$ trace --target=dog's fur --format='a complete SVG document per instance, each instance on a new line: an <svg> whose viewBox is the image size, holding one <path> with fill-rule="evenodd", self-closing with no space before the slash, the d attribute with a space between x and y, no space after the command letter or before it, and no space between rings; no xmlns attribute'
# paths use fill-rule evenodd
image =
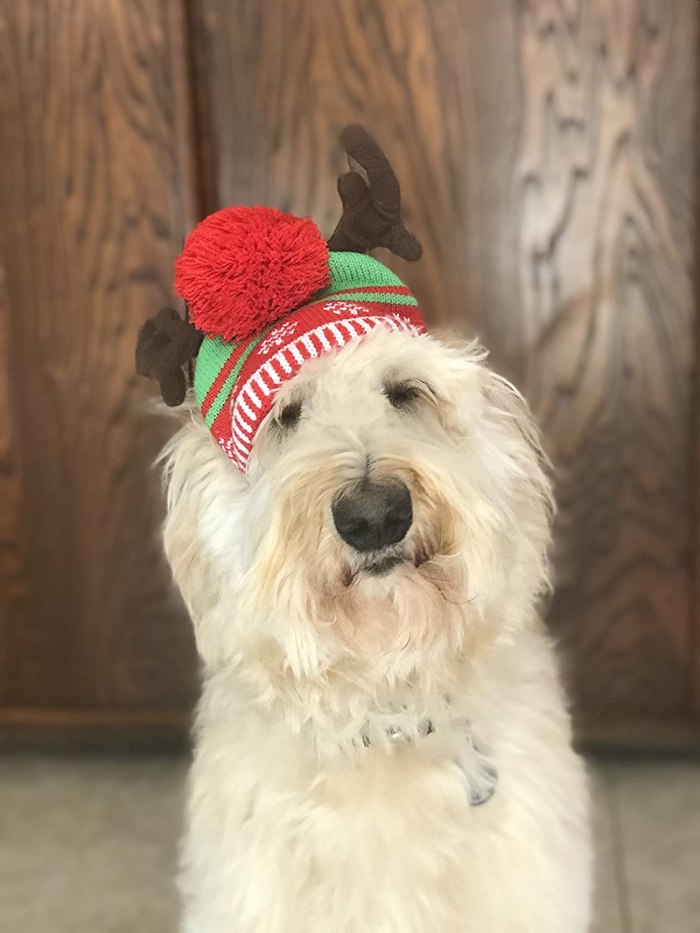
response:
<svg viewBox="0 0 700 933"><path fill-rule="evenodd" d="M279 393L274 410L258 437L247 478L220 451L195 410L164 453L168 506L165 534L167 554L192 616L204 669L182 870L185 933L581 933L588 929L591 861L584 772L570 745L570 726L552 647L538 616L537 601L546 588L551 495L536 430L518 391L488 369L478 346L454 347L437 340L378 330L359 343L309 363ZM368 473L373 477L398 477L410 488L415 518L405 541L391 552L402 561L386 575L372 574L366 559L344 544L334 529L330 506L339 492ZM489 802L475 807L469 793L482 782L485 764L498 770L498 787ZM418 396L397 411L387 399L386 385L407 381ZM302 404L298 425L284 428L278 415L293 400Z"/></svg>

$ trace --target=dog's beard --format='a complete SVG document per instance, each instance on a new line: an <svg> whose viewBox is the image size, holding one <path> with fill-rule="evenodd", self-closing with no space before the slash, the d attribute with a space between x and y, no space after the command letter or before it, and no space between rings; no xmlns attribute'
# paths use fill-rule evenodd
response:
<svg viewBox="0 0 700 933"><path fill-rule="evenodd" d="M361 655L372 655L399 651L424 653L441 646L445 649L457 650L464 641L470 607L466 571L463 560L457 555L436 552L418 557L404 554L381 558L368 569L361 567L343 580L333 595L334 622L338 638L349 651Z"/></svg>

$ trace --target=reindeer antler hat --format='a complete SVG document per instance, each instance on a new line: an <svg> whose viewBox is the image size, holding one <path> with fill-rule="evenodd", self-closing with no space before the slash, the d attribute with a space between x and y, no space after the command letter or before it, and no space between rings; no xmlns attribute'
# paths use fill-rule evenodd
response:
<svg viewBox="0 0 700 933"><path fill-rule="evenodd" d="M351 126L340 137L348 156L350 171L337 181L344 213L327 244L313 222L266 207L228 207L207 217L190 233L175 264L175 289L187 304L190 320L184 321L174 309L164 309L142 326L136 350L137 372L158 380L164 401L171 407L183 403L187 388L184 367L197 354L193 390L209 430L236 465L245 472L257 430L272 407L277 388L296 374L307 360L338 349L380 327L417 334L426 330L414 296L400 279L366 252L382 245L409 262L420 258L421 244L406 230L400 215L400 186L382 150L361 127Z"/></svg>

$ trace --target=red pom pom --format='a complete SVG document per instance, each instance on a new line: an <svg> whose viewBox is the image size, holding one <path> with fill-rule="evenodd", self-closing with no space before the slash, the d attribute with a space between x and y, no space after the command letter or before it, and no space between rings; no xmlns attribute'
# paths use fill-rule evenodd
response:
<svg viewBox="0 0 700 933"><path fill-rule="evenodd" d="M236 341L260 332L263 328L304 303L316 292L330 282L327 246L315 224L308 218L298 218L268 207L229 207L208 216L187 237L183 251L176 261L175 289L188 304L191 322L207 335L219 335L226 341Z"/></svg>

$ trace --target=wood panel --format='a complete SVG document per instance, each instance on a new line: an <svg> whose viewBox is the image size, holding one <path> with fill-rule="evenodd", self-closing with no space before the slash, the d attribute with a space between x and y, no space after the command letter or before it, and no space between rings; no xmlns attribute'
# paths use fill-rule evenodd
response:
<svg viewBox="0 0 700 933"><path fill-rule="evenodd" d="M694 659L693 694L693 717L696 722L700 722L700 105L696 110L693 127L696 170L695 187L695 252L694 275L696 317L695 326L695 377L693 402L694 414L694 456L692 466L693 472L692 479L694 498L692 515L694 524L690 558L694 574L694 583L691 594L693 610L691 616L691 655ZM700 87L700 26L697 26L698 50L695 87Z"/></svg>
<svg viewBox="0 0 700 933"><path fill-rule="evenodd" d="M590 717L683 717L690 712L691 487L694 302L690 276L697 202L695 181L699 4L694 0L666 3L643 0L525 0L494 4L491 0L331 0L314 4L301 0L192 0L194 44L207 209L231 203L266 203L313 216L329 231L338 212L333 181L343 162L335 143L342 124L360 120L384 143L403 182L408 220L427 248L420 265L392 264L415 288L431 324L482 335L498 367L520 383L533 402L558 470L561 513L557 530L557 592L551 610L552 625L565 641L576 702Z"/></svg>
<svg viewBox="0 0 700 933"><path fill-rule="evenodd" d="M16 452L13 419L9 416L11 399L9 362L11 350L9 319L9 303L4 269L0 263L0 412L5 413L0 418L0 707L6 704L8 692L8 649L10 613L14 610L17 614L17 620L21 625L25 620L23 609L23 583L20 557L17 545L21 517L20 498L21 487Z"/></svg>
<svg viewBox="0 0 700 933"><path fill-rule="evenodd" d="M36 707L17 709L10 708L0 709L0 752L15 752L40 746L44 749L126 752L183 751L187 749L191 720L191 713L188 702L179 709L149 709L134 707L116 709L91 707L66 709Z"/></svg>
<svg viewBox="0 0 700 933"><path fill-rule="evenodd" d="M0 288L0 401L4 414L0 436L0 619L2 703L21 719L23 709L181 709L189 706L194 690L194 658L189 625L170 584L157 532L161 514L158 480L149 467L167 431L147 410L150 389L134 376L134 337L143 319L171 299L172 261L194 216L183 11L180 3L127 0L32 0L31 4L2 0L0 7L0 210L3 221Z"/></svg>
<svg viewBox="0 0 700 933"><path fill-rule="evenodd" d="M529 361L526 385L557 459L560 507L557 591L551 614L572 648L577 695L589 713L641 716L687 715L690 711L692 580L692 413L696 311L692 286L696 157L693 127L697 114L698 4L688 0L670 4L592 1L581 4L532 3L522 15L523 122L516 181L521 206L519 247L522 313L537 346Z"/></svg>

